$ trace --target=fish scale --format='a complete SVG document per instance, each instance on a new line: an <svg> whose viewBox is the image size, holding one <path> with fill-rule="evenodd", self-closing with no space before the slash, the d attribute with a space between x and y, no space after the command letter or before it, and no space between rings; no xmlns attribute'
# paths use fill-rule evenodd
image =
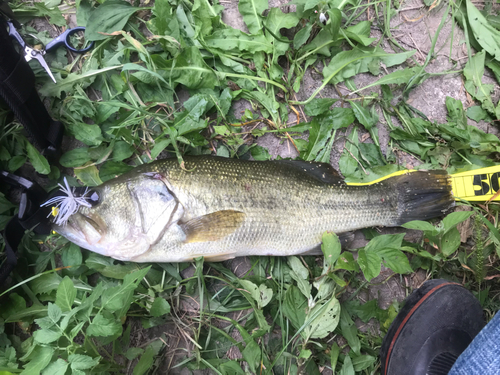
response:
<svg viewBox="0 0 500 375"><path fill-rule="evenodd" d="M222 260L244 255L289 255L307 253L318 248L323 232L328 231L339 234L370 226L397 226L414 219L424 220L441 214L454 203L449 180L445 171L415 172L392 178L370 186L347 186L329 164L321 163L282 161L250 161L205 156L201 157L184 157L184 170L175 159L165 159L141 166L128 173L97 188L103 202L91 208L82 208L65 228L56 228L61 233L71 239L76 235L67 232L86 226L85 220L105 223L99 230L103 236L94 247L85 245L85 239L79 239L81 246L124 260L140 262L169 262L184 261L203 256L208 260ZM157 230L145 235L144 218L139 218L138 211L147 218L156 217ZM130 250L129 242L135 238L143 245ZM149 202L150 197L156 197L156 192L163 194L165 199L155 198L154 203ZM120 241L127 241L126 249L120 251ZM122 217L118 218L112 212L120 212ZM127 231L133 235L123 235Z"/></svg>

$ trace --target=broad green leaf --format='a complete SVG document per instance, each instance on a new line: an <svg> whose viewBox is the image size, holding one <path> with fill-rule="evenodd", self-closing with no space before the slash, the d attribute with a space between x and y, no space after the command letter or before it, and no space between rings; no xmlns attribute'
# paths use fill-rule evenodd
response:
<svg viewBox="0 0 500 375"><path fill-rule="evenodd" d="M273 42L273 56L272 58L274 63L278 63L278 58L284 54L289 49L290 45L287 37L281 35L281 29L289 29L295 27L299 21L299 19L295 12L283 13L280 8L276 7L271 9L264 22L266 29L265 33L269 40Z"/></svg>
<svg viewBox="0 0 500 375"><path fill-rule="evenodd" d="M303 264L299 258L295 256L291 256L287 258L287 261L290 267L301 279L306 280L309 278L309 272L308 270Z"/></svg>
<svg viewBox="0 0 500 375"><path fill-rule="evenodd" d="M148 83L153 83L159 80L162 82L170 89L168 82L159 74L148 69L138 64L131 63L127 63L122 66L122 71L139 71L140 75L136 73L133 74L143 82Z"/></svg>
<svg viewBox="0 0 500 375"><path fill-rule="evenodd" d="M345 177L352 175L357 170L358 164L355 158L358 158L359 154L359 151L357 146L359 141L357 128L355 127L347 138L348 140L345 144L345 148L340 158L339 162L339 166L340 170Z"/></svg>
<svg viewBox="0 0 500 375"><path fill-rule="evenodd" d="M273 291L264 284L261 284L258 288L255 284L248 280L239 280L240 284L245 290L249 292L252 297L257 303L260 310L267 305L271 300L273 295Z"/></svg>
<svg viewBox="0 0 500 375"><path fill-rule="evenodd" d="M312 102L307 103L304 107L305 114L309 116L315 116L320 115L329 110L329 109L334 103L338 101L338 99L326 98L316 98L311 101Z"/></svg>
<svg viewBox="0 0 500 375"><path fill-rule="evenodd" d="M28 142L26 142L26 149L28 157L31 163L35 169L38 173L47 175L50 171L50 167L48 162L46 158L42 155L40 153L37 149Z"/></svg>
<svg viewBox="0 0 500 375"><path fill-rule="evenodd" d="M442 253L446 256L448 256L454 253L459 247L461 242L460 238L460 234L457 228L453 226L450 230L445 233L441 239L441 249Z"/></svg>
<svg viewBox="0 0 500 375"><path fill-rule="evenodd" d="M307 359L312 355L312 351L307 349L302 349L300 353L298 358L302 358Z"/></svg>
<svg viewBox="0 0 500 375"><path fill-rule="evenodd" d="M114 161L121 161L128 158L132 156L133 152L133 147L128 143L124 141L118 141L114 143L113 151L111 157L112 157Z"/></svg>
<svg viewBox="0 0 500 375"><path fill-rule="evenodd" d="M340 353L340 349L337 343L335 341L332 345L331 351L330 352L330 356L331 366L333 373L336 373L336 371L335 371L338 360L338 358Z"/></svg>
<svg viewBox="0 0 500 375"><path fill-rule="evenodd" d="M88 124L81 122L71 123L66 124L67 129L71 132L74 137L89 146L97 146L102 143L103 138L101 133L101 129L98 125Z"/></svg>
<svg viewBox="0 0 500 375"><path fill-rule="evenodd" d="M87 329L87 335L94 336L102 336L102 337L118 335L122 333L122 326L119 321L113 318L108 318L104 317L101 313L98 313L93 319L91 323Z"/></svg>
<svg viewBox="0 0 500 375"><path fill-rule="evenodd" d="M33 7L39 12L36 16L48 16L51 24L62 27L66 27L66 21L62 14L61 10L57 7L49 7L41 2L33 2Z"/></svg>
<svg viewBox="0 0 500 375"><path fill-rule="evenodd" d="M322 277L317 280L313 280L313 286L317 289L316 300L322 300L330 298L332 294L336 288L336 282L339 286L344 281L338 277L334 273L330 273L328 278L326 277ZM325 274L327 269L324 267L322 274ZM331 275L331 280L330 278Z"/></svg>
<svg viewBox="0 0 500 375"><path fill-rule="evenodd" d="M262 13L269 8L268 0L240 0L238 3L238 9L243 18L244 21L247 26L250 33L252 34L256 34L263 30L263 26Z"/></svg>
<svg viewBox="0 0 500 375"><path fill-rule="evenodd" d="M125 275L122 285L111 288L105 290L101 298L102 307L112 312L113 312L123 307L123 299L125 295L131 295L148 272L151 267L145 267L129 274Z"/></svg>
<svg viewBox="0 0 500 375"><path fill-rule="evenodd" d="M21 373L24 375L39 375L42 370L49 364L52 358L55 349L51 347L44 346L44 347L37 345L31 353L29 357L29 362L25 366L25 370Z"/></svg>
<svg viewBox="0 0 500 375"><path fill-rule="evenodd" d="M168 302L163 298L161 297L157 297L154 301L151 307L150 312L153 317L159 317L167 314L170 313L170 306Z"/></svg>
<svg viewBox="0 0 500 375"><path fill-rule="evenodd" d="M82 264L82 255L81 250L79 246L73 243L70 243L69 246L65 247L62 251L61 257L64 266L78 266Z"/></svg>
<svg viewBox="0 0 500 375"><path fill-rule="evenodd" d="M59 161L62 166L68 168L72 168L81 166L91 160L88 151L88 147L82 147L84 148L79 148L68 151L64 153L61 157Z"/></svg>
<svg viewBox="0 0 500 375"><path fill-rule="evenodd" d="M467 10L467 15L469 23L478 43L491 55L498 61L500 61L500 31L494 28L477 8L473 4L470 0L466 0Z"/></svg>
<svg viewBox="0 0 500 375"><path fill-rule="evenodd" d="M324 233L322 237L322 243L321 248L324 255L324 260L328 266L333 266L338 259L340 255L341 251L341 245L338 236L333 233Z"/></svg>
<svg viewBox="0 0 500 375"><path fill-rule="evenodd" d="M8 169L10 172L14 172L26 163L27 158L25 156L21 155L18 155L11 158L8 163Z"/></svg>
<svg viewBox="0 0 500 375"><path fill-rule="evenodd" d="M406 68L398 70L383 76L383 77L373 83L366 86L360 89L355 91L356 92L380 85L399 84L405 84L409 82L411 78L413 78L416 74L420 72L421 68L419 67L412 68Z"/></svg>
<svg viewBox="0 0 500 375"><path fill-rule="evenodd" d="M253 91L251 92L245 92L241 94L242 98L250 100L255 100L264 107L271 116L273 121L278 124L279 118L279 114L278 110L279 108L279 104L276 99L270 96L259 91Z"/></svg>
<svg viewBox="0 0 500 375"><path fill-rule="evenodd" d="M74 285L72 280L66 275L60 284L57 290L56 299L56 305L64 312L71 310L76 297L77 291Z"/></svg>
<svg viewBox="0 0 500 375"><path fill-rule="evenodd" d="M339 371L339 375L355 375L355 371L353 366L352 361L349 355L344 356L344 360L343 365L340 372Z"/></svg>
<svg viewBox="0 0 500 375"><path fill-rule="evenodd" d="M220 364L218 368L221 371L222 375L245 375L245 373L241 367L240 363L238 361L234 360L229 360Z"/></svg>
<svg viewBox="0 0 500 375"><path fill-rule="evenodd" d="M153 364L153 360L154 358L155 352L152 346L153 345L149 345L141 356L137 364L136 365L133 370L133 375L142 375L148 372L151 368Z"/></svg>
<svg viewBox="0 0 500 375"><path fill-rule="evenodd" d="M35 317L46 317L47 313L47 307L42 305L37 304L10 315L6 318L6 322L16 322L20 321L29 320Z"/></svg>
<svg viewBox="0 0 500 375"><path fill-rule="evenodd" d="M191 89L213 88L219 83L214 72L205 62L198 48L194 47L188 47L173 60L164 60L158 56L154 56L155 64L156 62L158 68L161 68L166 76L166 80L180 83Z"/></svg>
<svg viewBox="0 0 500 375"><path fill-rule="evenodd" d="M340 316L340 302L333 296L329 301L322 303L317 303L310 311L306 319L312 319L312 320L301 333L304 338L323 338L335 330L339 322Z"/></svg>
<svg viewBox="0 0 500 375"><path fill-rule="evenodd" d="M310 298L311 296L311 284L305 279L300 276L294 271L293 270L289 272L289 274L292 279L296 281L298 287L302 293L306 298Z"/></svg>
<svg viewBox="0 0 500 375"><path fill-rule="evenodd" d="M76 15L76 24L79 26L85 27L92 11L93 10L91 4L89 0L81 0L78 7L77 6Z"/></svg>
<svg viewBox="0 0 500 375"><path fill-rule="evenodd" d="M89 256L85 261L85 263L89 268L99 272L106 277L117 279L123 279L129 274L133 272L139 267L135 263L128 263L124 265L120 264L114 264L115 261L111 258L102 256L102 255L92 252Z"/></svg>
<svg viewBox="0 0 500 375"><path fill-rule="evenodd" d="M43 344L48 344L53 342L57 340L62 336L62 332L59 328L53 327L54 328L46 329L40 329L34 332L33 336L36 342Z"/></svg>
<svg viewBox="0 0 500 375"><path fill-rule="evenodd" d="M342 307L340 314L340 326L342 335L347 341L352 351L357 354L360 354L361 344L358 335L358 330L351 317L345 308Z"/></svg>
<svg viewBox="0 0 500 375"><path fill-rule="evenodd" d="M42 371L42 375L64 375L69 365L67 362L60 358L56 361L51 363Z"/></svg>
<svg viewBox="0 0 500 375"><path fill-rule="evenodd" d="M369 355L359 355L361 356L357 356L352 359L352 364L355 371L362 371L368 368L374 364L377 359L376 357Z"/></svg>
<svg viewBox="0 0 500 375"><path fill-rule="evenodd" d="M335 108L325 114L314 118L309 124L309 141L307 150L301 153L300 157L304 160L314 160L324 162L328 162L331 148L333 143L333 137L326 147L325 146L330 138L332 137L333 130L343 127L349 121L354 121L354 116L351 109ZM328 160L323 160L323 158L328 158Z"/></svg>
<svg viewBox="0 0 500 375"><path fill-rule="evenodd" d="M386 310L379 308L377 298L367 302L361 305L360 306L359 301L354 301L352 305L349 306L349 309L355 313L362 321L366 323L371 319L374 318L381 321L385 318L387 314Z"/></svg>
<svg viewBox="0 0 500 375"><path fill-rule="evenodd" d="M295 35L293 41L294 48L297 50L305 43L306 43L310 36L312 29L313 24L310 22L308 22L305 27L301 28Z"/></svg>
<svg viewBox="0 0 500 375"><path fill-rule="evenodd" d="M474 211L458 211L460 212L455 212L451 213L444 218L442 222L443 223L444 231L446 232L455 227L460 223L464 221L473 215Z"/></svg>
<svg viewBox="0 0 500 375"><path fill-rule="evenodd" d="M226 116L229 112L232 103L233 97L231 93L231 89L229 87L224 89L220 95L218 103L221 112L223 116Z"/></svg>
<svg viewBox="0 0 500 375"><path fill-rule="evenodd" d="M336 270L337 269L343 269L351 271L359 271L359 267L354 259L353 254L349 252L343 252L339 257L335 265Z"/></svg>
<svg viewBox="0 0 500 375"><path fill-rule="evenodd" d="M349 38L359 42L360 43L365 46L370 45L376 38L370 38L371 30L372 26L372 22L368 21L362 21L346 28L345 33Z"/></svg>
<svg viewBox="0 0 500 375"><path fill-rule="evenodd" d="M366 251L377 252L384 249L388 248L392 248L399 249L401 246L405 233L399 233L401 234L387 235L381 235L374 238L366 245L365 249Z"/></svg>
<svg viewBox="0 0 500 375"><path fill-rule="evenodd" d="M358 251L358 257L357 261L366 280L369 281L379 275L381 271L381 258L377 254L373 252L369 252L363 249Z"/></svg>
<svg viewBox="0 0 500 375"><path fill-rule="evenodd" d="M192 10L193 14L198 22L201 20L201 24L204 29L202 32L204 36L212 32L212 22L217 22L218 24L219 19L218 17L223 10L225 10L223 6L214 1L212 5L209 0L194 0L194 4Z"/></svg>
<svg viewBox="0 0 500 375"><path fill-rule="evenodd" d="M129 17L138 10L141 8L132 7L128 2L121 0L107 0L101 5L93 10L87 22L85 34L85 39L91 41L103 40L110 37L102 33L110 34L116 31L122 30L128 21Z"/></svg>
<svg viewBox="0 0 500 375"><path fill-rule="evenodd" d="M204 38L207 46L225 51L239 53L246 51L251 53L255 53L261 51L267 53L271 53L273 50L273 46L264 35L262 32L253 35L249 35L237 29L222 29L215 31L211 36Z"/></svg>
<svg viewBox="0 0 500 375"><path fill-rule="evenodd" d="M4 297L5 299L0 316L6 319L11 315L19 311L22 311L26 309L26 302L23 297L13 292L8 295L8 301L6 296Z"/></svg>
<svg viewBox="0 0 500 375"><path fill-rule="evenodd" d="M289 3L290 4L292 4L304 6L304 11L306 11L315 7L319 4L320 4L322 0L294 0Z"/></svg>
<svg viewBox="0 0 500 375"><path fill-rule="evenodd" d="M490 68L494 75L497 81L497 83L500 83L500 62L499 62L495 60L487 60L485 65L489 68Z"/></svg>
<svg viewBox="0 0 500 375"><path fill-rule="evenodd" d="M292 285L285 293L284 301L282 306L283 308L283 313L290 322L295 329L299 329L304 323L306 315L305 311L308 305L307 300L297 286Z"/></svg>
<svg viewBox="0 0 500 375"><path fill-rule="evenodd" d="M151 150L150 155L151 153L151 159L154 160L158 157L161 152L163 152L166 147L171 144L171 140L169 138L165 138L155 142L154 146Z"/></svg>
<svg viewBox="0 0 500 375"><path fill-rule="evenodd" d="M455 123L459 129L463 130L467 130L467 118L464 110L462 101L447 96L445 101L448 113L449 121Z"/></svg>
<svg viewBox="0 0 500 375"><path fill-rule="evenodd" d="M82 181L85 186L97 186L102 184L102 182L100 178L99 177L99 171L95 165L91 165L86 167L74 169L74 172L77 178L81 181Z"/></svg>
<svg viewBox="0 0 500 375"><path fill-rule="evenodd" d="M154 16L148 23L149 28L154 34L163 35L168 35L170 31L169 25L173 18L172 9L168 1L159 1L155 3L152 12Z"/></svg>
<svg viewBox="0 0 500 375"><path fill-rule="evenodd" d="M261 360L262 354L262 350L260 346L251 338L250 341L246 343L246 345L242 353L243 359L248 363L249 367L253 374L257 373L258 366Z"/></svg>
<svg viewBox="0 0 500 375"><path fill-rule="evenodd" d="M17 206L13 205L9 200L8 201L5 197L1 192L0 194L0 213L3 213Z"/></svg>
<svg viewBox="0 0 500 375"><path fill-rule="evenodd" d="M308 280L309 278L309 273L308 269L304 266L299 258L295 256L289 256L288 259L288 263L291 269L289 273L293 280L295 280L299 289L306 298L310 298L311 294L311 285Z"/></svg>
<svg viewBox="0 0 500 375"><path fill-rule="evenodd" d="M86 72L81 74L73 73L69 73L65 78L61 78L60 74L55 74L56 79L58 83L54 83L49 79L45 85L39 90L41 95L43 96L60 98L62 92L71 92L76 84L81 84L83 88L86 88L95 81L96 76L108 71L117 69L122 67L120 66L111 66L96 70L90 70Z"/></svg>
<svg viewBox="0 0 500 375"><path fill-rule="evenodd" d="M484 74L485 51L480 51L470 58L464 68L463 72L466 79L465 84L466 90L477 100L481 102L483 108L500 119L500 110L496 109L492 101L491 94L493 87L491 84L482 84L482 78Z"/></svg>
<svg viewBox="0 0 500 375"><path fill-rule="evenodd" d="M177 130L177 135L183 135L190 132L194 131L198 131L202 129L206 128L208 122L201 118L205 112L208 102L206 99L200 99L193 109L189 111L185 111L179 114L175 119L174 126Z"/></svg>
<svg viewBox="0 0 500 375"><path fill-rule="evenodd" d="M340 52L332 58L328 66L323 69L324 83L328 83L329 82L333 84L341 82L345 79L360 73L364 73L369 71L369 65L374 64L378 67L380 63L384 63L388 67L400 64L413 55L416 51L412 51L395 54L391 54L384 51L379 47L364 50L358 49L354 49L347 51Z"/></svg>
<svg viewBox="0 0 500 375"><path fill-rule="evenodd" d="M29 283L30 287L35 294L47 293L53 290L57 289L62 279L57 273L48 273L37 278Z"/></svg>
<svg viewBox="0 0 500 375"><path fill-rule="evenodd" d="M96 366L99 364L99 358L93 358L87 355L77 354L73 354L69 355L68 360L70 364L72 370L86 370Z"/></svg>
<svg viewBox="0 0 500 375"><path fill-rule="evenodd" d="M416 220L404 224L400 226L409 229L420 230L429 232L434 235L437 234L438 230L436 227L428 222Z"/></svg>
<svg viewBox="0 0 500 375"><path fill-rule="evenodd" d="M104 182L117 177L122 174L131 170L133 167L129 165L122 162L110 161L106 161L101 167L99 171L99 175L100 179Z"/></svg>
<svg viewBox="0 0 500 375"><path fill-rule="evenodd" d="M378 118L374 118L370 112L364 107L361 106L361 105L354 101L352 101L351 104L354 113L359 123L363 125L364 126L366 130L369 130L378 123Z"/></svg>
<svg viewBox="0 0 500 375"><path fill-rule="evenodd" d="M266 148L265 148L261 146L257 145L254 147L252 147L251 151L250 149L251 154L255 161L256 160L270 160L271 158L271 156Z"/></svg>
<svg viewBox="0 0 500 375"><path fill-rule="evenodd" d="M341 11L337 8L332 8L334 9L329 9L327 12L329 16L329 22L327 23L327 27L328 27L332 36L333 41L334 40L336 39L339 32L341 26L342 16Z"/></svg>
<svg viewBox="0 0 500 375"><path fill-rule="evenodd" d="M49 302L48 305L48 311L47 309L48 316L52 321L54 323L58 323L62 315L62 312L58 305Z"/></svg>
<svg viewBox="0 0 500 375"><path fill-rule="evenodd" d="M489 114L480 106L476 106L478 105L467 108L466 113L467 117L477 122L490 118Z"/></svg>
<svg viewBox="0 0 500 375"><path fill-rule="evenodd" d="M389 268L396 273L403 274L412 273L413 271L409 263L407 256L400 250L396 248L384 248L376 251L376 253L384 262L385 266Z"/></svg>

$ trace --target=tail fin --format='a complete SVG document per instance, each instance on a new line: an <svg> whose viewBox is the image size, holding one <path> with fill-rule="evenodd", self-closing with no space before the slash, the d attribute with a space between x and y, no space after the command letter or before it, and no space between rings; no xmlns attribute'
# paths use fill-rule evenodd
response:
<svg viewBox="0 0 500 375"><path fill-rule="evenodd" d="M450 176L444 170L434 170L432 171L418 171L412 172L386 180L397 190L398 202L398 226L413 220L427 220L444 214L456 204L453 196Z"/></svg>

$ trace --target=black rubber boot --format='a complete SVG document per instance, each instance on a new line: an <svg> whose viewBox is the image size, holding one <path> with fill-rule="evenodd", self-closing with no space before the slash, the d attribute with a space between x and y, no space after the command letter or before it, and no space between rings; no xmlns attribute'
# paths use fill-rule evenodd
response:
<svg viewBox="0 0 500 375"><path fill-rule="evenodd" d="M407 299L405 304L391 325L383 341L381 349L381 359L382 375L446 375L449 371L458 357L467 347L484 326L483 312L479 302L470 292L459 284L438 279L425 282L422 287L414 291Z"/></svg>

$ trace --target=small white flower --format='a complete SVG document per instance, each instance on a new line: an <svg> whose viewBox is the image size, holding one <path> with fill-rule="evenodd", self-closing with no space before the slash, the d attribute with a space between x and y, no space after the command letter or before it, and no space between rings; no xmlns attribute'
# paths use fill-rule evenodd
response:
<svg viewBox="0 0 500 375"><path fill-rule="evenodd" d="M66 194L66 196L57 196L50 199L41 205L41 207L48 206L52 205L56 203L55 207L59 210L53 210L49 216L55 211L57 211L55 214L54 223L57 225L65 226L70 216L77 212L80 206L92 207L91 205L87 200L86 194L88 193L88 187L82 196L76 197L74 194L76 188L70 188L66 178L64 178L65 186L58 184L62 193Z"/></svg>
<svg viewBox="0 0 500 375"><path fill-rule="evenodd" d="M324 25L325 23L326 25L327 19L324 13L320 13L319 17L320 23L321 21Z"/></svg>
<svg viewBox="0 0 500 375"><path fill-rule="evenodd" d="M311 296L309 296L308 301L308 305L309 309L310 309L314 308L315 304L316 304L314 298Z"/></svg>

